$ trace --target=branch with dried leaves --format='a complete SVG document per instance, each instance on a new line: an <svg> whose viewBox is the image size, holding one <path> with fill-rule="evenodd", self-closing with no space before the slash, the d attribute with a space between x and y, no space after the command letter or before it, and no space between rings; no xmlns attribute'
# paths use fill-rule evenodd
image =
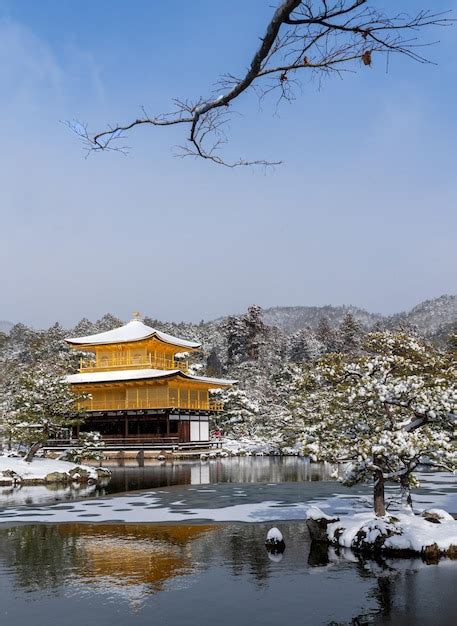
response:
<svg viewBox="0 0 457 626"><path fill-rule="evenodd" d="M202 98L196 101L174 100L174 110L170 113L151 116L142 109L142 116L125 124L115 124L100 132L90 133L86 124L76 121L66 123L82 140L88 152L113 150L125 153L129 150L124 143L127 132L136 127L145 125L157 127L184 125L190 129L185 145L179 147L179 156L191 156L209 160L217 164L232 167L251 165L269 166L281 163L277 161L239 159L233 162L227 161L221 154L221 148L228 142L225 130L232 113L232 103L244 93L253 90L260 99L273 92L278 92L278 101L295 99L295 90L306 75L319 81L324 77L334 74L340 76L347 71L354 71L358 65L370 66L377 55L397 53L421 63L431 62L422 54L423 48L431 44L418 42L417 32L426 27L450 25L454 20L449 18L449 12L439 13L423 10L412 16L404 13L389 14L370 6L367 0L282 0L272 17L245 74L241 77L225 74L216 85L217 92L223 91L221 95Z"/></svg>

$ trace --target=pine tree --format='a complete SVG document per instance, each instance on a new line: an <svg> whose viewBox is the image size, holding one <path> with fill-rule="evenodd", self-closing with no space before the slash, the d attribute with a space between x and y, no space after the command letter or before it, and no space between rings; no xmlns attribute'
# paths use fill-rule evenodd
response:
<svg viewBox="0 0 457 626"><path fill-rule="evenodd" d="M313 361L321 355L323 351L323 347L310 327L300 329L289 338L288 354L291 362L296 363L303 363Z"/></svg>
<svg viewBox="0 0 457 626"><path fill-rule="evenodd" d="M218 395L224 403L224 411L216 415L212 420L212 426L220 430L224 435L240 437L245 436L254 436L258 426L258 418L260 411L260 407L258 402L253 396L253 394L237 387L233 387L220 392Z"/></svg>
<svg viewBox="0 0 457 626"><path fill-rule="evenodd" d="M125 323L124 322L111 314L105 314L101 319L97 321L95 325L96 327L96 333L108 331L121 326Z"/></svg>
<svg viewBox="0 0 457 626"><path fill-rule="evenodd" d="M86 318L82 318L71 331L71 337L83 337L92 335L97 333L97 328L95 324L91 322Z"/></svg>
<svg viewBox="0 0 457 626"><path fill-rule="evenodd" d="M229 316L226 320L223 327L227 346L227 364L229 367L241 362L246 359L246 328L242 318L235 316Z"/></svg>
<svg viewBox="0 0 457 626"><path fill-rule="evenodd" d="M370 333L365 343L365 353L361 355L334 354L323 357L316 367L309 367L293 404L295 414L303 420L303 435L306 446L322 460L349 463L346 479L348 485L372 479L374 487L374 508L377 515L385 515L384 487L385 481L396 481L405 492L417 484L413 472L421 463L437 469L452 471L457 468L457 454L454 434L457 411L457 373L453 354L444 353L424 342L403 333Z"/></svg>
<svg viewBox="0 0 457 626"><path fill-rule="evenodd" d="M105 443L102 439L101 435L97 432L92 431L80 432L78 442L76 447L72 447L66 450L60 459L79 464L84 460L92 460L100 462L104 459L103 451L105 447Z"/></svg>
<svg viewBox="0 0 457 626"><path fill-rule="evenodd" d="M49 438L63 429L68 429L81 422L76 406L76 397L67 384L62 381L61 373L52 368L49 363L44 363L39 366L26 368L17 379L13 380L7 390L6 397L2 405L2 419L5 438L12 443L27 446L26 460L31 461L36 453Z"/></svg>
<svg viewBox="0 0 457 626"><path fill-rule="evenodd" d="M223 366L218 354L216 348L213 348L208 356L206 360L206 369L208 376L218 376L222 375L223 371Z"/></svg>
<svg viewBox="0 0 457 626"><path fill-rule="evenodd" d="M260 306L256 305L252 305L248 309L247 313L242 317L245 325L246 341L246 360L257 361L259 358L261 348L265 343L267 332L267 327L263 321L262 316L262 310Z"/></svg>
<svg viewBox="0 0 457 626"><path fill-rule="evenodd" d="M321 317L318 322L318 324L316 332L316 336L318 340L322 345L325 353L331 353L337 351L337 344L336 335L330 324L329 320L325 317Z"/></svg>
<svg viewBox="0 0 457 626"><path fill-rule="evenodd" d="M343 352L351 354L359 351L361 345L362 335L361 327L351 312L347 312L344 317L338 329L338 339L339 349Z"/></svg>
<svg viewBox="0 0 457 626"><path fill-rule="evenodd" d="M47 330L41 333L41 347L36 356L36 361L39 363L49 359L55 361L59 360L59 358L65 358L69 351L64 339L65 339L66 334L62 326L57 322Z"/></svg>

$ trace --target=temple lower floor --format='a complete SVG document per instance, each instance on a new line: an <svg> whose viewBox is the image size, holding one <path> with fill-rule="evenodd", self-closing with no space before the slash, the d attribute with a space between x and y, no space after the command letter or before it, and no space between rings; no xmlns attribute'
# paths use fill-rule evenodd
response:
<svg viewBox="0 0 457 626"><path fill-rule="evenodd" d="M150 409L139 411L112 411L87 413L84 422L79 426L75 428L73 435L78 438L80 432L94 431L99 432L105 444L119 444L176 443L199 442L207 443L209 439L209 412L192 411L184 412L169 410L156 410Z"/></svg>

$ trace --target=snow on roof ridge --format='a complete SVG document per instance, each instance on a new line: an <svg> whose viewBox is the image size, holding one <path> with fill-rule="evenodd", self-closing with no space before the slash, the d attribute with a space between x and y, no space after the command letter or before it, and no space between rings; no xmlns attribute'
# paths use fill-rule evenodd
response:
<svg viewBox="0 0 457 626"><path fill-rule="evenodd" d="M164 342L181 347L188 348L199 348L202 344L175 337L155 329L143 323L140 319L134 318L126 324L122 326L111 330L82 337L68 338L64 339L70 344L83 345L99 345L139 341L150 338L155 337Z"/></svg>

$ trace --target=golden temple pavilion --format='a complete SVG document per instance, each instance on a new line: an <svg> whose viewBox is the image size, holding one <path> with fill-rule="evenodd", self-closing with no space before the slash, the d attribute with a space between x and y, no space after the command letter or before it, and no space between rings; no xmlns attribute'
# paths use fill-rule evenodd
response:
<svg viewBox="0 0 457 626"><path fill-rule="evenodd" d="M200 344L169 335L144 324L137 314L130 322L116 329L84 337L65 339L71 348L82 352L86 355L80 359L79 373L65 377L75 394L82 395L78 407L87 415L80 429L98 431L107 444L129 444L197 442L209 442L209 417L215 412L222 410L222 402L211 399L210 391L232 385L236 381L199 376L191 373L184 354L201 349Z"/></svg>

